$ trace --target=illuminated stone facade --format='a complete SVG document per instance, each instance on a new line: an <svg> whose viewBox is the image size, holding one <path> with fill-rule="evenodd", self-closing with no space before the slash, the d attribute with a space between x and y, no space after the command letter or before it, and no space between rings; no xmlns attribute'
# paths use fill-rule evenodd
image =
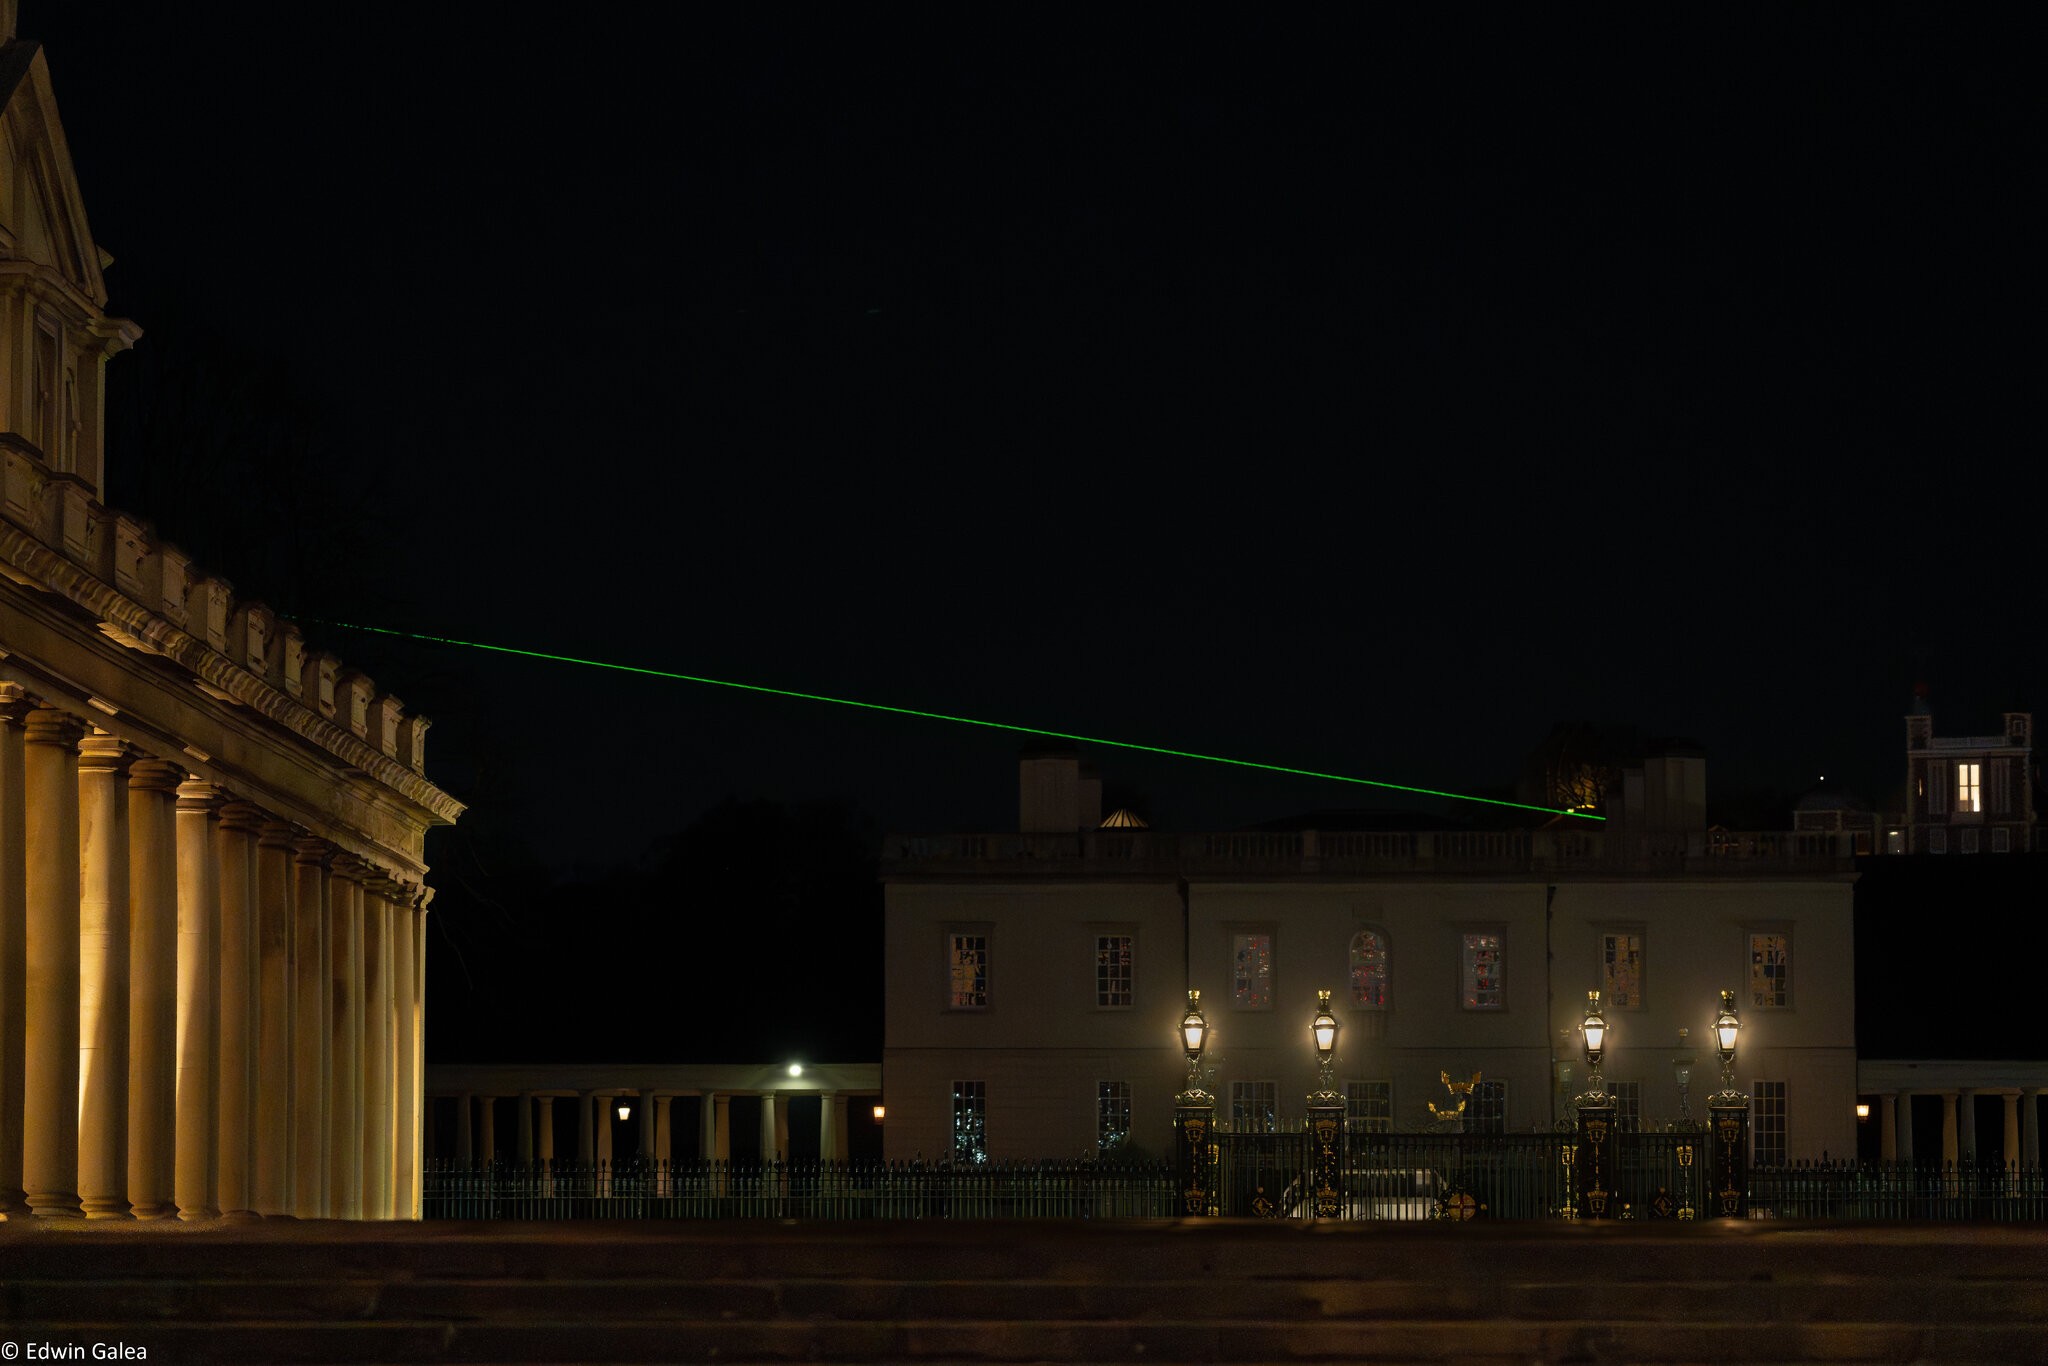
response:
<svg viewBox="0 0 2048 1366"><path fill-rule="evenodd" d="M91 238L40 47L15 37L12 3L0 4L0 737L0 1213L60 1218L411 1217L418 1208L426 829L455 820L462 807L424 777L425 719L305 642L297 629L155 537L145 521L102 505L104 368L141 330L106 313L105 256Z"/></svg>
<svg viewBox="0 0 2048 1366"><path fill-rule="evenodd" d="M1432 1128L1428 1103L1451 1104L1440 1077L1482 1075L1466 1125L1527 1133L1557 1123L1586 1079L1576 1031L1589 990L1602 989L1611 1030L1605 1076L1632 1096L1629 1123L1701 1118L1719 1074L1707 1039L1721 989L1735 989L1745 1025L1734 1080L1776 1099L1768 1140L1793 1158L1854 1152L1856 1081L1850 837L1705 830L1703 766L1695 754L1652 759L1605 823L1527 831L1276 831L1191 834L1090 828L1077 801L1060 834L1032 794L1058 788L1039 772L1025 775L1027 833L891 838L885 851L887 995L884 1062L890 1159L946 1157L977 1143L990 1159L1065 1158L1126 1144L1155 1157L1168 1153L1173 1097L1186 1075L1175 1041L1188 987L1197 988L1212 1028L1208 1080L1224 1125L1298 1124L1316 1072L1308 1031L1319 989L1332 990L1341 1027L1335 1075L1356 1127ZM1682 1100L1672 1059L1696 1059Z"/></svg>

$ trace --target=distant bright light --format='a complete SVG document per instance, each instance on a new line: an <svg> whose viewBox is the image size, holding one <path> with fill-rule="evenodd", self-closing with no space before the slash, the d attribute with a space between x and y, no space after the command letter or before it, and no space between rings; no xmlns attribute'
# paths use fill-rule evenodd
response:
<svg viewBox="0 0 2048 1366"><path fill-rule="evenodd" d="M1859 1121L1869 1119L1871 1107L1866 1103L1858 1103L1855 1108L1857 1117Z"/></svg>
<svg viewBox="0 0 2048 1366"><path fill-rule="evenodd" d="M788 1075L792 1077L797 1077L803 1075L803 1066L799 1063L791 1063L787 1069Z"/></svg>
<svg viewBox="0 0 2048 1366"><path fill-rule="evenodd" d="M885 1106L878 1104L872 1107L873 1119L879 1123L885 1119Z"/></svg>
<svg viewBox="0 0 2048 1366"><path fill-rule="evenodd" d="M288 618L376 634L463 647L655 677L832 704L1089 744L1165 755L1199 761L1437 797L1599 821L1606 818L1589 811L1544 806L1279 765L1007 723L693 675L670 671L366 625L308 617Z"/></svg>

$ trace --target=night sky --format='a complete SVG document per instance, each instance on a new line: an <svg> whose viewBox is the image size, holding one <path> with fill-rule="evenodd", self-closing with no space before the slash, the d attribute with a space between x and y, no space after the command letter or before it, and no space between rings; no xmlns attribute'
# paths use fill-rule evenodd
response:
<svg viewBox="0 0 2048 1366"><path fill-rule="evenodd" d="M20 30L44 42L112 298L147 334L115 367L107 497L280 610L1459 790L1505 791L1554 723L1586 719L1704 743L1711 796L1786 806L1818 778L1888 804L1903 776L1901 715L1924 680L1942 732L1982 733L2040 700L2042 264L2038 18L1920 4L1558 19L1475 9L1427 25L1380 10L1347 27L1272 15L1105 26L1100 14L981 10L408 6L317 28L291 7L30 4ZM432 843L446 1002L550 956L616 986L650 943L717 939L721 904L633 882L724 799L843 804L872 830L1014 829L1017 737L307 626L308 635L433 717L429 773L472 809ZM1371 802L1357 790L1101 751L1103 774L1161 827L1207 829ZM872 968L872 905L841 916L791 893L776 952ZM735 970L704 955L665 984L678 1037ZM815 996L823 967L787 979Z"/></svg>

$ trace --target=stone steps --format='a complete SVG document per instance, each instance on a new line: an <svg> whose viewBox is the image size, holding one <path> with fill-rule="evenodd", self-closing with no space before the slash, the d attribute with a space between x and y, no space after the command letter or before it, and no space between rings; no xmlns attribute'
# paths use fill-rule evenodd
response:
<svg viewBox="0 0 2048 1366"><path fill-rule="evenodd" d="M230 1228L0 1224L0 1340L63 1347L126 1342L155 1362L961 1361L965 1362L1342 1361L1482 1362L2048 1361L2048 1230L2020 1226L1574 1225L1317 1226L1207 1220L1201 1224L529 1225L271 1223Z"/></svg>

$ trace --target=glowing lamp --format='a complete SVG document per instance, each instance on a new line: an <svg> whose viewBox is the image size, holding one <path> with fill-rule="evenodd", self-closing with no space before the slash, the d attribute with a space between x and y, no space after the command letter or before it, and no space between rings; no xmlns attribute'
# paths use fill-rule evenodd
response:
<svg viewBox="0 0 2048 1366"><path fill-rule="evenodd" d="M802 1064L798 1063L792 1063L788 1065L787 1072L790 1077L800 1077L804 1070Z"/></svg>
<svg viewBox="0 0 2048 1366"><path fill-rule="evenodd" d="M1859 1102L1855 1107L1856 1116L1859 1122L1867 1122L1870 1116L1871 1108L1869 1104Z"/></svg>
<svg viewBox="0 0 2048 1366"><path fill-rule="evenodd" d="M877 1104L872 1107L872 1115L874 1120L878 1123L882 1122L885 1117L885 1105Z"/></svg>
<svg viewBox="0 0 2048 1366"><path fill-rule="evenodd" d="M1188 989L1188 1008L1180 1024L1185 1054L1191 1067L1197 1064L1204 1050L1209 1026L1199 1007L1199 989Z"/></svg>
<svg viewBox="0 0 2048 1366"><path fill-rule="evenodd" d="M1338 1023L1330 1008L1332 992L1328 990L1318 990L1318 1009L1311 1026L1313 1039L1319 1062L1327 1066L1330 1062L1339 1028Z"/></svg>
<svg viewBox="0 0 2048 1366"><path fill-rule="evenodd" d="M1584 1039L1584 1054L1590 1066L1597 1070L1602 1061L1607 1027L1600 1005L1600 993L1596 990L1588 992L1588 1003L1581 1028Z"/></svg>
<svg viewBox="0 0 2048 1366"><path fill-rule="evenodd" d="M631 1114L631 1107L626 1097L620 1096L617 1101L615 1111L617 1119L622 1122L627 1121Z"/></svg>
<svg viewBox="0 0 2048 1366"><path fill-rule="evenodd" d="M1736 1048L1740 1022L1735 1007L1735 993L1731 990L1722 990L1721 994L1721 1006L1714 1023L1717 1049L1724 1067L1732 1063Z"/></svg>

